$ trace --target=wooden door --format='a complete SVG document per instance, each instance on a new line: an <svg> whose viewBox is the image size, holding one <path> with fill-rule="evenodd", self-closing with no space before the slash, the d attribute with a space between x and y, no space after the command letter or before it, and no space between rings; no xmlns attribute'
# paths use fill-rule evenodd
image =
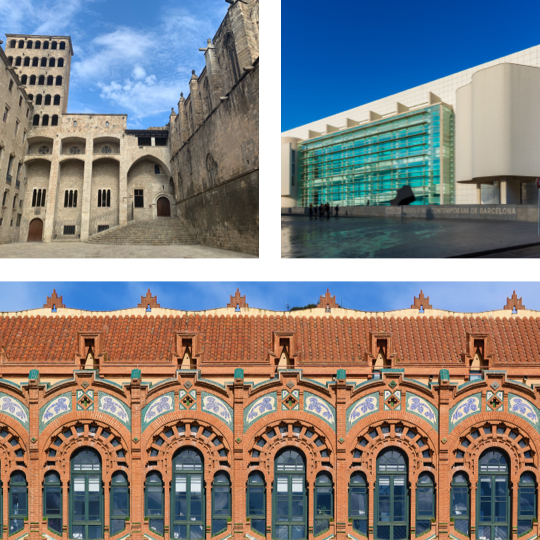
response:
<svg viewBox="0 0 540 540"><path fill-rule="evenodd" d="M28 242L42 242L43 228L43 223L41 219L36 218L30 222L28 237Z"/></svg>
<svg viewBox="0 0 540 540"><path fill-rule="evenodd" d="M162 197L158 199L157 204L157 216L160 217L170 217L171 215L170 203L167 197Z"/></svg>

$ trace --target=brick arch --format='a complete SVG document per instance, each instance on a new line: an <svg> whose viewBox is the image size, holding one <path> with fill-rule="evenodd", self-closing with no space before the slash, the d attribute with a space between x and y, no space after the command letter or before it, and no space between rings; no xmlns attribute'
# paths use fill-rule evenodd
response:
<svg viewBox="0 0 540 540"><path fill-rule="evenodd" d="M11 422L16 423L12 418L10 423L2 422L2 418L7 415L0 415L0 433L3 429L9 433L4 437L0 437L0 456L1 478L4 483L8 480L12 472L20 469L26 472L28 467L28 450L27 446L21 444L22 438L17 430L12 426ZM16 456L17 447L23 448L24 453L23 457ZM10 441L16 439L20 444L13 446Z"/></svg>
<svg viewBox="0 0 540 540"><path fill-rule="evenodd" d="M160 429L153 432L151 438L147 439L144 446L146 453L144 460L145 466L145 475L152 470L156 470L160 472L164 481L172 482L172 460L175 453L180 449L186 446L190 446L201 452L204 458L205 467L204 468L205 482L211 481L216 470L225 470L232 476L231 464L232 454L229 442L223 433L211 422L192 418L188 419L182 418L177 418L173 420L169 418L168 422L162 425ZM176 428L181 425L185 427L185 433L180 436ZM158 449L158 456L150 456L151 449ZM158 447L154 442L161 438L164 442ZM222 448L226 450L226 456L220 456L219 452ZM195 433L191 426L196 423L198 427ZM222 441L220 445L215 445L216 438ZM207 436L203 435L206 429L211 433ZM169 436L165 434L169 429L173 433ZM157 465L150 465L153 461ZM189 425L189 435L187 434Z"/></svg>
<svg viewBox="0 0 540 540"><path fill-rule="evenodd" d="M392 424L396 424L400 423L407 427L410 427L415 429L428 439L430 448L434 451L438 446L439 435L429 422L412 413L401 411L379 411L360 420L351 428L347 435L347 451L351 450L351 445L355 443L359 436L372 426L377 426L385 422Z"/></svg>
<svg viewBox="0 0 540 540"><path fill-rule="evenodd" d="M253 423L244 434L243 438L246 443L245 448L250 448L253 446L255 439L261 431L271 424L275 425L281 422L288 422L292 423L296 422L309 427L314 428L321 432L324 436L326 441L328 441L331 452L335 452L334 444L335 436L335 432L323 419L312 414L301 411L288 411L278 411L267 415Z"/></svg>
<svg viewBox="0 0 540 540"><path fill-rule="evenodd" d="M304 423L298 420L289 419L289 436L282 437L276 431L276 436L272 438L264 437L267 432L276 429L285 422L275 421L261 428L246 447L251 452L257 448L255 441L262 437L268 442L260 450L260 457L256 460L250 456L245 458L251 464L245 471L245 482L250 472L254 470L261 470L268 482L273 483L274 479L274 461L277 453L287 447L295 448L302 451L306 459L306 480L310 483L314 483L316 475L323 470L329 472L335 480L336 470L329 465L324 465L323 460L331 463L336 458L320 458L320 448L316 446L315 441L321 436L328 440L322 431L310 423ZM296 424L301 426L301 432L297 436L291 434L292 426ZM314 432L313 436L309 438L304 435L308 429ZM259 464L252 467L255 462Z"/></svg>
<svg viewBox="0 0 540 540"><path fill-rule="evenodd" d="M450 465L463 464L464 469L469 475L471 482L476 482L478 478L478 460L483 452L491 448L499 448L507 453L510 463L510 477L512 482L518 480L524 470L537 467L538 457L534 443L528 432L516 424L507 422L475 422L455 441L451 451ZM532 449L534 454L530 459L524 457L525 452ZM456 457L457 450L465 453L463 458ZM491 434L484 433L484 428L490 426ZM478 431L479 435L475 440L471 434ZM505 433L497 433L497 428L503 428ZM515 438L510 437L510 433L518 433ZM467 446L463 446L463 441L469 441ZM526 446L522 447L519 442L523 441Z"/></svg>
<svg viewBox="0 0 540 540"><path fill-rule="evenodd" d="M43 451L47 457L43 475L50 470L56 470L61 475L62 484L70 478L70 464L73 453L81 447L90 447L99 452L102 460L102 479L109 482L113 472L120 469L127 471L127 467L122 468L119 463L130 463L129 446L127 442L130 438L123 437L119 431L107 423L92 419L84 418L84 419L65 422L54 430L45 440ZM84 432L78 435L75 430L76 426L84 426ZM62 434L72 427L72 436L67 438ZM92 425L98 426L96 432L92 435L89 430ZM119 458L117 454L118 450L124 450L125 458ZM56 451L56 455L53 459L49 454L50 449ZM101 436L104 430L110 434L106 439ZM53 443L59 439L62 443L57 446ZM114 440L119 442L118 446L113 445Z"/></svg>

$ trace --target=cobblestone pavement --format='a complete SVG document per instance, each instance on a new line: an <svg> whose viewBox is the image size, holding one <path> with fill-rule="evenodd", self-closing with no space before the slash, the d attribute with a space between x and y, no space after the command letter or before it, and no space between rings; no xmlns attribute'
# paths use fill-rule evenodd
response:
<svg viewBox="0 0 540 540"><path fill-rule="evenodd" d="M107 245L76 242L55 242L51 243L20 243L0 245L0 258L107 258L111 259L120 258L255 258L250 255L203 246L195 245L184 246L180 245L164 246Z"/></svg>
<svg viewBox="0 0 540 540"><path fill-rule="evenodd" d="M308 217L282 216L281 226L282 236L282 258L440 258L472 254L484 251L540 242L537 232L537 224L529 222L474 220L427 220L384 218L334 218L310 221ZM499 257L498 253L490 257ZM521 256L517 251L515 257ZM540 246L537 251L540 257Z"/></svg>

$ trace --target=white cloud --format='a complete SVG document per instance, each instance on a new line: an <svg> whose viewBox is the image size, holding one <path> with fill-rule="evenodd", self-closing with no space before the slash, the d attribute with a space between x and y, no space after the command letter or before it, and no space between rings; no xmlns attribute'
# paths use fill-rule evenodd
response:
<svg viewBox="0 0 540 540"><path fill-rule="evenodd" d="M139 80L142 79L146 76L146 72L144 68L141 65L137 64L134 69L132 74L134 78Z"/></svg>

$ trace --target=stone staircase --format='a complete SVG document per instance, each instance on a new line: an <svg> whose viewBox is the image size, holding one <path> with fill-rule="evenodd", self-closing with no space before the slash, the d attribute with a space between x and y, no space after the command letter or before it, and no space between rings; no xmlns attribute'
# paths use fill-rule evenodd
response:
<svg viewBox="0 0 540 540"><path fill-rule="evenodd" d="M87 242L94 244L140 245L191 245L195 244L193 237L186 231L182 223L178 220L174 218L160 218L150 221L133 221L128 223L127 226L114 228L91 236Z"/></svg>

